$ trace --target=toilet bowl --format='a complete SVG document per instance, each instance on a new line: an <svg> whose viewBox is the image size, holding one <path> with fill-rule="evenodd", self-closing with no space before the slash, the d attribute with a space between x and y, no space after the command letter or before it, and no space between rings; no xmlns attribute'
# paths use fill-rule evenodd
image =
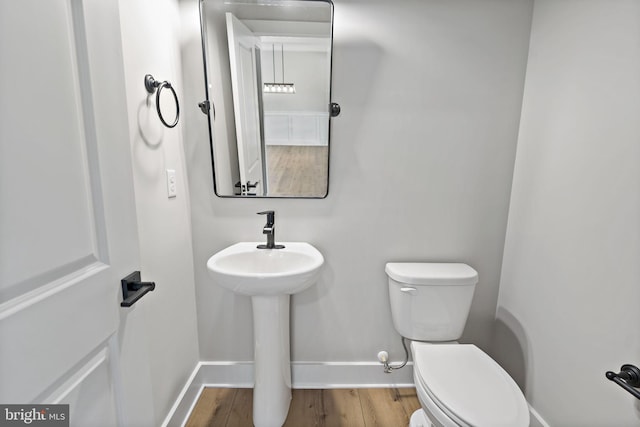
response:
<svg viewBox="0 0 640 427"><path fill-rule="evenodd" d="M410 427L455 427L459 426L492 427L525 427L529 425L529 414L527 402L514 380L489 356L474 345L454 342L461 336L467 319L475 286L478 280L477 272L467 264L449 263L387 263L385 270L389 278L389 289L392 315L395 328L402 336L411 340L411 352L414 363L414 381L418 397L422 407L411 416Z"/></svg>
<svg viewBox="0 0 640 427"><path fill-rule="evenodd" d="M470 344L434 344L413 342L411 346L414 360L414 381L418 397L429 419L437 421L431 424L447 427L460 426L485 426L500 427L529 426L528 405L515 381L491 358L477 347Z"/></svg>

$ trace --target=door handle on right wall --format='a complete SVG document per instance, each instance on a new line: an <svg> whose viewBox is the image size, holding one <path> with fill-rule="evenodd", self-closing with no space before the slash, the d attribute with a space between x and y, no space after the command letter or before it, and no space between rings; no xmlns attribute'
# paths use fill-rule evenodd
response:
<svg viewBox="0 0 640 427"><path fill-rule="evenodd" d="M606 371L606 378L614 382L638 399L640 399L640 390L637 389L640 387L640 369L634 365L626 364L620 368L620 372L616 373L611 371Z"/></svg>

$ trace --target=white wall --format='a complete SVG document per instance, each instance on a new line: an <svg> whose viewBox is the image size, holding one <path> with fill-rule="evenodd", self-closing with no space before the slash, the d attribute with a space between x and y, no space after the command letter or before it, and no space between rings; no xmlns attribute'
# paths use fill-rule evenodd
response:
<svg viewBox="0 0 640 427"><path fill-rule="evenodd" d="M264 93L263 98L265 112L278 111L292 111L327 112L329 101L328 97L329 89L328 73L330 66L330 55L326 52L317 52L293 50L285 51L285 83L295 83L296 93L290 94ZM263 82L282 82L282 71L281 54L277 50L278 46L276 45L275 63L276 67L274 80L273 63L273 56L271 50L265 47L261 52L261 73Z"/></svg>
<svg viewBox="0 0 640 427"><path fill-rule="evenodd" d="M604 377L605 370L618 370L623 363L640 364L640 313L636 306L640 298L640 167L640 120L640 3L634 0L536 0L535 4L524 98L497 314L496 357L524 387L528 400L551 426L637 426L640 419L638 401Z"/></svg>
<svg viewBox="0 0 640 427"><path fill-rule="evenodd" d="M147 325L145 332L148 348L152 388L155 425L159 425L167 414L198 360L198 341L195 311L194 278L189 196L181 131L184 120L174 129L167 129L160 124L155 109L155 98L148 98L143 83L144 74L150 73L160 80L172 81L185 110L180 63L179 10L176 0L139 0L134 2L123 0L120 4L125 72L136 202L139 230L142 279L156 281L156 289L147 301L135 308L143 311ZM165 169L175 169L177 174L177 198L167 199ZM166 103L166 117L170 121L174 117L171 103Z"/></svg>
<svg viewBox="0 0 640 427"><path fill-rule="evenodd" d="M244 240L262 240L263 217L254 214L265 209L277 210L277 240L298 240L311 242L325 254L326 264L319 284L292 298L292 360L297 361L374 361L379 349L388 348L394 358L403 356L399 340L391 322L384 265L386 261L419 260L467 262L479 271L480 277L464 339L485 348L489 346L494 317L527 54L532 2L528 0L385 1L381 0L345 1L335 1L333 100L342 105L342 114L332 121L330 184L328 198L319 200L269 200L225 199L214 196L205 117L197 111L187 116L189 137L185 141L190 187L200 346L202 360L253 360L251 307L249 299L218 288L208 276L205 264L210 255L232 243ZM183 40L184 78L193 85L203 81L201 60L193 53L200 40L190 37ZM184 102L191 107L203 96L203 89ZM197 8L197 1L184 2L185 8Z"/></svg>

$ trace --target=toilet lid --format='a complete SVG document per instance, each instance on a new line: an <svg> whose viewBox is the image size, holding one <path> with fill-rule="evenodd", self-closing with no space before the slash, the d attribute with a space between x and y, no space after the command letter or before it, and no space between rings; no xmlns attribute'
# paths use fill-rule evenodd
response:
<svg viewBox="0 0 640 427"><path fill-rule="evenodd" d="M414 285L446 286L463 285L475 285L478 281L478 273L471 267L465 264L459 263L444 263L403 262L399 263L387 263L385 267L385 271L389 277L399 282Z"/></svg>
<svg viewBox="0 0 640 427"><path fill-rule="evenodd" d="M496 362L474 345L464 344L432 344L414 343L413 349L415 376L429 396L443 411L460 423L473 426L512 427L529 425L529 417L528 406L518 386L513 380Z"/></svg>

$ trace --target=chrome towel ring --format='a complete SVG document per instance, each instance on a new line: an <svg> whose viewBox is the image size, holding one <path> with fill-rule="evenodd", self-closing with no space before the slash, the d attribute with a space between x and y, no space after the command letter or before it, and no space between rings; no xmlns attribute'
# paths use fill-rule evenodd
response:
<svg viewBox="0 0 640 427"><path fill-rule="evenodd" d="M146 89L149 94L153 94L157 88L156 99L156 109L159 117L161 121L166 127L171 128L175 127L178 123L180 110L178 98L176 93L170 82L166 81L160 82L154 79L152 75L148 74L144 76L144 84ZM164 88L168 88L172 93L175 101L176 109L176 114L174 122L172 124L168 124L165 120L162 114L160 107L160 96L161 92Z"/></svg>

